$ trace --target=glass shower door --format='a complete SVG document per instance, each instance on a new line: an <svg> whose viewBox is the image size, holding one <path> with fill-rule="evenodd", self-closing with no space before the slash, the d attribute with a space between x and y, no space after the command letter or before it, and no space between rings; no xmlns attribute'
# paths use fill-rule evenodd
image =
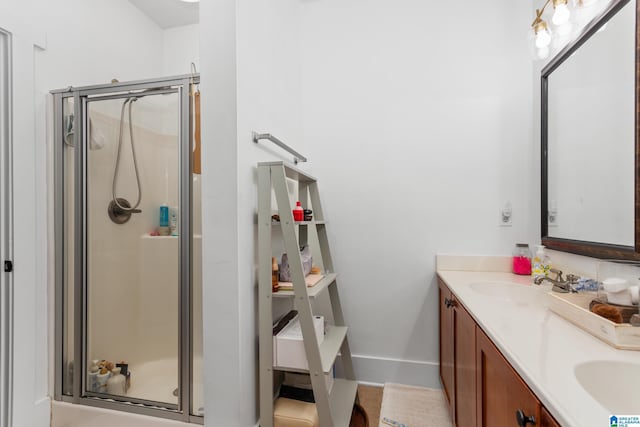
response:
<svg viewBox="0 0 640 427"><path fill-rule="evenodd" d="M180 363L180 269L181 251L179 237L180 173L180 97L178 90L164 90L159 94L97 96L87 100L85 121L86 191L86 319L85 389L87 396L150 404L171 409L179 409Z"/></svg>

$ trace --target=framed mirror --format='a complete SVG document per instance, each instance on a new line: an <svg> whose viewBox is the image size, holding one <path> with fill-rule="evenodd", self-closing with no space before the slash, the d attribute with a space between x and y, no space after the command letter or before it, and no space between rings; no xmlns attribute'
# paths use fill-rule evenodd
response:
<svg viewBox="0 0 640 427"><path fill-rule="evenodd" d="M605 10L588 25L578 39L566 47L542 70L541 81L541 161L541 193L542 243L552 249L600 258L640 259L640 190L639 153L640 123L638 109L640 98L638 79L639 56L638 39L638 0L613 0Z"/></svg>

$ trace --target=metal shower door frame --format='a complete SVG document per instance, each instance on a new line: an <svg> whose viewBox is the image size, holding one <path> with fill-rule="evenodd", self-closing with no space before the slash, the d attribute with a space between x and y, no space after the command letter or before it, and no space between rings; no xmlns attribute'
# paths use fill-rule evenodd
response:
<svg viewBox="0 0 640 427"><path fill-rule="evenodd" d="M63 89L51 92L54 98L54 136L55 204L55 232L56 303L55 378L54 396L56 400L201 424L205 422L202 416L191 415L193 390L192 299L192 187L193 113L190 95L191 85L199 83L199 75L180 76L139 81ZM87 186L88 102L99 100L148 96L173 92L179 94L179 192L180 196L179 273L179 379L179 402L177 406L169 404L164 408L158 408L158 402L132 398L125 399L121 402L95 398L100 395L86 391L87 360L86 356L87 334L87 209L86 202ZM63 104L66 98L74 98L75 134L81 136L80 143L75 143L74 186L74 310L74 370L72 396L63 395L64 365L63 356L64 324L64 222L64 169Z"/></svg>
<svg viewBox="0 0 640 427"><path fill-rule="evenodd" d="M13 354L13 284L12 266L13 256L13 215L12 178L13 172L12 163L12 71L11 34L0 29L0 258L3 264L3 271L0 277L0 427L8 427L12 426Z"/></svg>

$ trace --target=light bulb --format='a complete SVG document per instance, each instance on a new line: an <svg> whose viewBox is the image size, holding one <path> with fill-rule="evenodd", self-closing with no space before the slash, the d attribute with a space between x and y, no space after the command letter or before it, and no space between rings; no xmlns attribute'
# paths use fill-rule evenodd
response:
<svg viewBox="0 0 640 427"><path fill-rule="evenodd" d="M537 31L536 34L535 40L535 44L538 49L543 48L545 48L549 46L551 42L551 36L549 32L546 28Z"/></svg>
<svg viewBox="0 0 640 427"><path fill-rule="evenodd" d="M566 2L555 5L555 10L552 19L553 24L557 26L563 25L569 21L570 16L570 12Z"/></svg>

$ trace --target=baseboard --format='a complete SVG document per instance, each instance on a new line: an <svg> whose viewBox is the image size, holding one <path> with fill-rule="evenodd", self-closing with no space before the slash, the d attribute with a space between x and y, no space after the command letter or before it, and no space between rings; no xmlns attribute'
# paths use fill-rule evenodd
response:
<svg viewBox="0 0 640 427"><path fill-rule="evenodd" d="M419 386L431 388L441 388L441 384L439 378L439 363L437 362L408 360L361 355L354 355L352 357L356 378L361 383L368 383L378 385L382 385L385 383L394 383ZM337 362L336 367L336 375L342 377L341 364Z"/></svg>

